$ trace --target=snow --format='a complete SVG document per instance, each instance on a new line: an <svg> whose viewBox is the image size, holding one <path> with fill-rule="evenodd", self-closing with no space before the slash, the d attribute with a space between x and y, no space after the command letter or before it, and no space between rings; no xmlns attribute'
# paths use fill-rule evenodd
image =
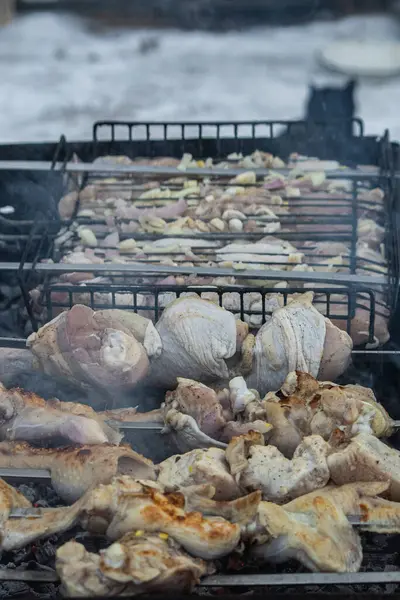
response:
<svg viewBox="0 0 400 600"><path fill-rule="evenodd" d="M259 28L243 32L213 33L161 30L115 30L97 33L89 28L84 20L62 14L40 13L17 18L10 26L0 30L0 142L56 140L62 132L70 139L90 139L93 121L102 119L153 120L236 120L302 118L308 83L342 83L342 78L326 71L318 64L317 53L330 41L339 39L398 40L397 22L385 17L351 17L335 22L320 22L288 28ZM358 115L365 119L367 134L381 134L386 127L390 129L392 139L400 139L400 120L398 114L400 99L400 77L387 80L361 80L357 94ZM158 47L142 54L139 49L142 42L151 37L157 37Z"/></svg>

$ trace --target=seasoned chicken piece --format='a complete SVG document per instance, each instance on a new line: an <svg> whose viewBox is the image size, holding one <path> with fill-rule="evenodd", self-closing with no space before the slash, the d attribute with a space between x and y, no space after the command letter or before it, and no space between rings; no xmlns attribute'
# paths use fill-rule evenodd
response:
<svg viewBox="0 0 400 600"><path fill-rule="evenodd" d="M88 407L71 403L64 404L57 401L46 401L35 394L16 389L10 390L3 388L0 392L0 440L23 440L28 442L45 443L94 444L111 443L118 444L122 436L108 425Z"/></svg>
<svg viewBox="0 0 400 600"><path fill-rule="evenodd" d="M139 483L128 477L117 477L107 486L101 485L91 492L90 501L86 502L85 509L88 513L88 525L96 514L105 518L107 525L106 534L109 539L116 540L126 533L137 529L149 532L164 532L168 534L185 548L190 554L206 559L212 559L228 555L237 545L240 538L240 527L225 520L220 517L212 517L206 518L196 512L186 512L183 507L186 503L183 494L162 494L156 486L144 483Z"/></svg>
<svg viewBox="0 0 400 600"><path fill-rule="evenodd" d="M127 595L134 596L145 593L165 592L190 593L195 585L199 583L201 577L212 572L212 568L202 560L191 557L172 539L165 534L145 534L141 532L134 532L126 535L98 554L86 551L84 546L74 541L67 542L57 550L56 561L56 570L62 582L64 595L68 597L81 597Z"/></svg>
<svg viewBox="0 0 400 600"><path fill-rule="evenodd" d="M332 480L339 485L355 481L390 481L389 495L391 499L398 501L400 498L400 452L397 450L388 446L374 436L369 434L359 434L350 441L344 448L340 448L333 452L328 458L328 464Z"/></svg>
<svg viewBox="0 0 400 600"><path fill-rule="evenodd" d="M190 379L177 377L178 385L174 391L167 392L165 398L165 410L175 409L184 414L189 415L194 418L201 431L211 437L218 437L219 433L225 424L225 420L222 406L215 391L203 384Z"/></svg>
<svg viewBox="0 0 400 600"><path fill-rule="evenodd" d="M83 512L84 508L90 497L91 491L89 491L72 506L57 508L42 509L42 515L35 518L9 518L3 525L0 545L0 549L4 551L10 551L19 549L37 540L67 531L78 524L80 516Z"/></svg>
<svg viewBox="0 0 400 600"><path fill-rule="evenodd" d="M340 486L330 484L322 488L297 498L284 505L285 509L291 512L307 512L307 508L312 500L318 497L323 497L340 506L346 515L355 515L360 514L360 504L368 498L377 496L387 491L390 483L379 481L372 481L370 482L359 482L351 483Z"/></svg>
<svg viewBox="0 0 400 600"><path fill-rule="evenodd" d="M152 322L132 312L113 309L95 312L86 306L76 304L68 311L63 312L28 338L27 344L39 362L41 369L50 375L70 377L79 384L102 389L128 387L134 385L146 375L149 369L149 356L157 356L161 351L161 340Z"/></svg>
<svg viewBox="0 0 400 600"><path fill-rule="evenodd" d="M261 491L256 491L236 499L228 501L214 499L215 489L212 485L200 485L180 489L185 498L185 510L199 512L205 516L214 516L221 517L233 523L239 523L242 525L246 525L252 522L256 517L259 504L262 498Z"/></svg>
<svg viewBox="0 0 400 600"><path fill-rule="evenodd" d="M158 480L164 487L168 491L176 491L183 487L208 483L212 485L215 489L215 500L229 500L236 498L240 495L240 490L236 482L230 473L225 457L225 452L221 449L212 447L206 450L204 449L196 449L182 455L176 455L171 457L160 463Z"/></svg>
<svg viewBox="0 0 400 600"><path fill-rule="evenodd" d="M252 443L244 447L241 455L239 451L234 454L227 448L226 457L231 467L231 472L236 474L236 479L243 490L261 490L264 498L281 504L311 491L325 486L329 479L329 472L327 462L327 457L329 450L329 445L319 436L308 436L302 441L297 448L291 460L285 458L281 452L274 446L265 446ZM238 437L230 443L238 449ZM251 438L254 440L254 433Z"/></svg>
<svg viewBox="0 0 400 600"><path fill-rule="evenodd" d="M114 476L118 474L130 475L138 479L156 480L157 476L157 469L151 461L132 450L129 446L112 446L107 444L74 448L51 449L35 448L24 442L0 442L0 468L46 469L50 471L52 484L58 495L68 503L74 502L79 498L91 487L100 483L109 483Z"/></svg>
<svg viewBox="0 0 400 600"><path fill-rule="evenodd" d="M340 438L349 439L359 433L373 433L378 437L391 435L392 429L392 421L384 409L377 401L371 389L356 385L337 386L330 382L319 382L309 374L297 371L289 373L280 391L275 394L269 393L260 404L265 412L265 418L274 426L268 442L277 447L286 457L291 457L300 440L305 436L310 434L321 435L324 439L333 443L336 432L340 430Z"/></svg>
<svg viewBox="0 0 400 600"><path fill-rule="evenodd" d="M240 526L229 522L221 517L204 517L198 512L189 512L185 510L185 496L181 494L162 494L162 487L151 481L140 482L128 476L115 477L109 485L102 484L93 489L88 490L76 503L69 507L42 509L41 515L35 518L8 519L3 526L0 548L6 551L20 548L35 540L68 530L79 522L91 531L104 533L113 541L134 530L142 530L148 532L165 532L184 547L190 554L206 559L218 558L230 554L240 541ZM253 509L259 499L256 495L252 500L243 500L246 514L251 514L249 506ZM229 514L234 514L234 509Z"/></svg>
<svg viewBox="0 0 400 600"><path fill-rule="evenodd" d="M252 555L262 561L282 562L292 559L296 559L312 571L333 572L357 572L361 566L362 558L362 545L358 534L351 526L339 504L323 496L313 496L308 503L303 502L304 511L300 514L296 512L291 512L286 506L282 507L268 502L261 502L258 511L258 527L264 529L269 538L265 543L253 546L251 550Z"/></svg>
<svg viewBox="0 0 400 600"><path fill-rule="evenodd" d="M7 520L11 511L15 508L29 508L32 506L31 503L23 494L13 487L5 482L3 479L0 479L0 520L1 526Z"/></svg>
<svg viewBox="0 0 400 600"><path fill-rule="evenodd" d="M309 292L290 302L284 307L274 311L271 318L257 333L254 351L253 368L252 372L247 378L247 383L250 388L257 389L260 394L280 388L289 372L296 370L307 372L316 377L319 371L323 354L326 329L325 320L312 305L313 294Z"/></svg>
<svg viewBox="0 0 400 600"><path fill-rule="evenodd" d="M243 341L247 334L248 326L240 321L236 321L233 314L212 303L197 297L178 298L167 306L156 326L158 332L162 340L163 350L160 356L153 361L150 375L152 383L167 387L175 387L177 377L185 377L204 382L227 379L230 375L226 360L231 358L240 353Z"/></svg>

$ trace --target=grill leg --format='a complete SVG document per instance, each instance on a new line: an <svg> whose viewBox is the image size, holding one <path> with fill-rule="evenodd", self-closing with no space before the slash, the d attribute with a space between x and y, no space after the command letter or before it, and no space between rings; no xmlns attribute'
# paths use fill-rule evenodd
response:
<svg viewBox="0 0 400 600"><path fill-rule="evenodd" d="M14 16L15 10L16 0L0 0L0 26L4 26L11 22Z"/></svg>

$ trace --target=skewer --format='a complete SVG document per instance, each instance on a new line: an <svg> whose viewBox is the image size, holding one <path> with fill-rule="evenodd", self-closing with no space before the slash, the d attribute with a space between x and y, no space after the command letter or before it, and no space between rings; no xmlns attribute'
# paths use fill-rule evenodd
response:
<svg viewBox="0 0 400 600"><path fill-rule="evenodd" d="M47 511L52 509L44 508L37 508L34 507L30 508L14 508L10 513L8 518L14 519L29 518L40 518L45 515ZM383 526L387 525L383 522L379 522L367 521L361 519L360 515L348 515L347 518L351 525L356 526L363 526L367 525L374 526Z"/></svg>
<svg viewBox="0 0 400 600"><path fill-rule="evenodd" d="M199 587L243 587L266 586L277 586L332 585L346 585L380 583L389 584L400 583L400 571L382 571L380 572L336 573L317 573L263 574L222 574L210 576L200 582ZM58 575L55 571L35 571L12 569L0 569L0 581L14 581L56 583L60 582Z"/></svg>

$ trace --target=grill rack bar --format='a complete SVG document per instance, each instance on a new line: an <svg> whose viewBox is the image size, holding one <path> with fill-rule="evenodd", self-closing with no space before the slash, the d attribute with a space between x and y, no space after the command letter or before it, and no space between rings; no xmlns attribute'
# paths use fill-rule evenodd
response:
<svg viewBox="0 0 400 600"><path fill-rule="evenodd" d="M127 264L116 263L96 264L36 263L23 263L22 270L30 272L34 270L46 274L61 274L77 272L91 272L101 274L117 273L122 274L157 274L178 275L189 274L208 277L231 276L250 279L294 281L302 281L316 283L332 283L332 273L291 271L245 270L237 270L229 268L195 267L188 267L184 266L178 267L146 264L145 266L131 263ZM353 284L363 286L388 286L389 282L385 276L370 276L341 273L335 273L335 284ZM15 271L15 263L0 262L0 271Z"/></svg>
<svg viewBox="0 0 400 600"><path fill-rule="evenodd" d="M226 169L216 167L212 169L204 168L189 168L183 171L173 167L157 167L142 165L101 164L89 163L59 162L53 163L45 161L12 161L0 160L0 170L19 170L46 171L51 169L68 173L130 174L135 175L149 175L155 177L180 177L188 175L195 178L214 177L227 177L231 178L244 173L250 170L242 168ZM327 172L329 179L344 179L367 180L378 177L379 173L375 170L368 171L349 168L329 171ZM259 178L275 174L288 175L293 169L274 169L258 168L253 170ZM396 180L400 180L400 170L391 174Z"/></svg>

